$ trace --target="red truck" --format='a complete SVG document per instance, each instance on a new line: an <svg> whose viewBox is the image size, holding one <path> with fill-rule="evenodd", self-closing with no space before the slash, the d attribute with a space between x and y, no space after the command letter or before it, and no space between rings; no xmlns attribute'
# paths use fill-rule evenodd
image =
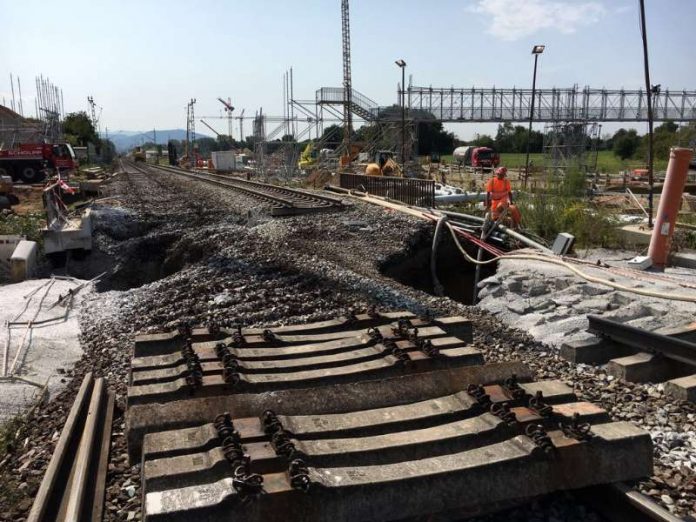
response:
<svg viewBox="0 0 696 522"><path fill-rule="evenodd" d="M454 161L460 165L476 168L491 169L497 167L500 162L500 156L495 150L488 147L466 146L458 147L454 150L453 155Z"/></svg>
<svg viewBox="0 0 696 522"><path fill-rule="evenodd" d="M20 144L17 148L0 150L0 176L11 176L14 181L20 180L26 183L37 183L45 179L47 172L58 170L61 174L76 169L79 165L72 147L66 143L53 144L31 143L29 144Z"/></svg>

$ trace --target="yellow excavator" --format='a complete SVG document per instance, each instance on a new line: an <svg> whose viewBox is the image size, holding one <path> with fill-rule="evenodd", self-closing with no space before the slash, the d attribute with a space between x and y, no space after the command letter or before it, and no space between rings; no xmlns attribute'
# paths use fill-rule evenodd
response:
<svg viewBox="0 0 696 522"><path fill-rule="evenodd" d="M313 142L309 142L301 154L299 159L298 164L299 169L304 170L308 170L316 163L319 156L319 152L314 146Z"/></svg>

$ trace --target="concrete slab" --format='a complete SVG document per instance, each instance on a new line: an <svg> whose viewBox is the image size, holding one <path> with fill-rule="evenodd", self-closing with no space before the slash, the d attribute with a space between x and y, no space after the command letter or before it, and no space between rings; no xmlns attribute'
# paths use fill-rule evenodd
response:
<svg viewBox="0 0 696 522"><path fill-rule="evenodd" d="M79 280L60 280L40 279L0 287L0 323L6 325L0 331L0 375L7 374L5 378L0 379L0 421L4 421L34 404L42 387L46 385L50 397L64 389L62 373L71 367L83 355L79 339L80 332L78 316L81 303L90 288L83 288L75 297L71 306L67 307L59 305L50 308L58 299L83 282ZM33 320L36 324L28 333L25 322Z"/></svg>
<svg viewBox="0 0 696 522"><path fill-rule="evenodd" d="M692 374L684 377L669 380L665 384L665 393L674 398L685 401L696 402L696 374Z"/></svg>

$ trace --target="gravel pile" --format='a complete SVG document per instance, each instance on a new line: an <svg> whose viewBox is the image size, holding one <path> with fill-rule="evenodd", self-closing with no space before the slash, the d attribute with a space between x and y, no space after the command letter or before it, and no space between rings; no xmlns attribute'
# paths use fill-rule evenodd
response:
<svg viewBox="0 0 696 522"><path fill-rule="evenodd" d="M84 357L67 376L68 389L48 405L40 407L16 440L16 446L0 466L0 520L24 520L84 372L88 371L105 376L118 396L107 485L106 520L141 520L139 468L127 463L123 413L130 351L135 333L173 328L183 319L197 323L238 321L247 326L274 325L328 319L351 308L363 309L373 303L384 309L409 309L417 313L462 314L474 320L475 346L485 352L488 361L522 358L536 370L538 379L559 378L573 386L582 398L599 402L616 417L631 419L650 429L656 441L656 477L640 486L679 513L685 513L694 505L693 474L681 454L694 441L669 434L693 432L693 408L689 405L672 405L658 389L609 382L601 369L569 365L526 334L505 327L489 313L409 288L381 275L379 267L415 248L429 226L404 216L360 204L342 212L274 219L255 209L255 201L242 196L220 194L220 190L163 175L131 174L122 174L111 185L111 193L123 195L118 209L98 210L95 259L110 263L112 273L102 282L102 293L90 295L81 320ZM558 494L503 515L484 517L486 521L521 520L601 520L566 494ZM162 259L159 273L150 267L139 279L128 268L142 252L154 253ZM89 272L104 270L87 262L73 268Z"/></svg>

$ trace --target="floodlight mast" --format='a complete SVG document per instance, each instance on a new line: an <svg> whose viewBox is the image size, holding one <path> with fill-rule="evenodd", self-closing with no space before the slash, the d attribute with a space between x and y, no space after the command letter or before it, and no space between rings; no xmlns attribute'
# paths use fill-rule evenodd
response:
<svg viewBox="0 0 696 522"><path fill-rule="evenodd" d="M534 45L532 51L532 55L534 55L534 65L533 76L532 91L528 131L526 149L525 169L524 180L524 185L526 188L529 175L529 160L532 126L534 114L536 81L537 69L537 63L539 55L543 53L545 49L545 45Z"/></svg>

